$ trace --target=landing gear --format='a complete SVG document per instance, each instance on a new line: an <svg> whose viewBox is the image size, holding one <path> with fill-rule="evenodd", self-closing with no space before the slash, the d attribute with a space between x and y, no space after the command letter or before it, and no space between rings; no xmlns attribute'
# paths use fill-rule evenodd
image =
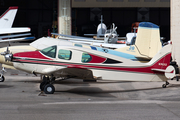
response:
<svg viewBox="0 0 180 120"><path fill-rule="evenodd" d="M170 84L169 83L167 80L166 83L162 85L162 88L167 88L165 87Z"/></svg>
<svg viewBox="0 0 180 120"><path fill-rule="evenodd" d="M40 83L40 90L43 91L46 84L47 83L44 82Z"/></svg>
<svg viewBox="0 0 180 120"><path fill-rule="evenodd" d="M47 84L44 88L44 92L47 94L53 94L55 91L55 87L51 84Z"/></svg>
<svg viewBox="0 0 180 120"><path fill-rule="evenodd" d="M51 84L53 84L55 80L55 76L54 78L53 75L52 76L48 77L50 76L43 76L43 81L40 85L41 92L42 91L44 91L44 93L49 94L53 94L55 91L55 87Z"/></svg>
<svg viewBox="0 0 180 120"><path fill-rule="evenodd" d="M4 82L5 78L3 75L5 74L3 73L7 71L3 68L5 67L3 67L0 73L0 82Z"/></svg>
<svg viewBox="0 0 180 120"><path fill-rule="evenodd" d="M4 82L5 78L3 75L0 77L0 82Z"/></svg>

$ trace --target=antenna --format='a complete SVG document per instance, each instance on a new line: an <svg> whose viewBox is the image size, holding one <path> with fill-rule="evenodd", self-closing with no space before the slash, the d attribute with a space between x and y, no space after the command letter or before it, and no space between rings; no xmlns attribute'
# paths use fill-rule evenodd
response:
<svg viewBox="0 0 180 120"><path fill-rule="evenodd" d="M102 33L102 27L103 19L103 15L101 15L101 21L100 19L101 23L101 35Z"/></svg>

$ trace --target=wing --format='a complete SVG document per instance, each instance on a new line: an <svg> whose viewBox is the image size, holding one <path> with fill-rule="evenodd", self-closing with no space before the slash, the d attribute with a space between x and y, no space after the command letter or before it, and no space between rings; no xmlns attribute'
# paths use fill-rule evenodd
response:
<svg viewBox="0 0 180 120"><path fill-rule="evenodd" d="M68 35L55 33L51 33L52 35L56 35L60 37L66 37L70 39L71 38L78 39L89 40L93 40L93 38L84 37L72 35Z"/></svg>
<svg viewBox="0 0 180 120"><path fill-rule="evenodd" d="M47 68L42 71L42 73L47 75L50 74L48 75L52 74L57 77L66 77L64 76L69 77L73 77L80 78L86 80L94 80L93 74L91 70L84 68L77 67L73 66L69 66L65 68L60 67L62 68L56 68L58 67L54 68Z"/></svg>
<svg viewBox="0 0 180 120"><path fill-rule="evenodd" d="M95 40L92 38L83 37L70 35L59 34L55 33L51 33L51 34L59 36L60 39L63 39L68 40L73 42L77 41L81 41L82 43L82 41L91 42L99 42L103 43L105 41L101 40Z"/></svg>

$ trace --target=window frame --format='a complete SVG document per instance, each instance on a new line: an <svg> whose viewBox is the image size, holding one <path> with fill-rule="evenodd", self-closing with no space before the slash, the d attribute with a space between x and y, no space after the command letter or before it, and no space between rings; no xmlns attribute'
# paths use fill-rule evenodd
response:
<svg viewBox="0 0 180 120"><path fill-rule="evenodd" d="M42 54L46 56L51 58L56 58L57 48L56 44L55 46L51 46L40 51ZM49 52L50 52L55 49L54 56L52 57L50 54L49 56ZM49 49L51 50L46 51L44 50ZM50 49L51 48L53 49Z"/></svg>
<svg viewBox="0 0 180 120"><path fill-rule="evenodd" d="M86 52L82 52L81 59L82 64L83 63L87 63L91 61L92 60L92 56L88 53ZM91 57L86 59L88 59L88 61L82 60L86 58L83 58L83 54L87 54Z"/></svg>
<svg viewBox="0 0 180 120"><path fill-rule="evenodd" d="M71 60L72 58L72 51L71 50L63 49L59 49L57 52L57 58L63 60ZM69 55L68 53L69 57L62 57L61 55L62 58L59 57L59 52L60 50L67 51L69 51ZM65 54L65 56L66 56L66 55ZM67 58L69 59L66 59Z"/></svg>

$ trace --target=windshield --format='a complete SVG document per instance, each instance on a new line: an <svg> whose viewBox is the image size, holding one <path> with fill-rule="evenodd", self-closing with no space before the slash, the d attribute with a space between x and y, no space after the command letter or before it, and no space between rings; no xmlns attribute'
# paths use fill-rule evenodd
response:
<svg viewBox="0 0 180 120"><path fill-rule="evenodd" d="M57 46L52 46L47 48L46 48L40 51L40 52L49 57L55 58L56 56L56 52Z"/></svg>

